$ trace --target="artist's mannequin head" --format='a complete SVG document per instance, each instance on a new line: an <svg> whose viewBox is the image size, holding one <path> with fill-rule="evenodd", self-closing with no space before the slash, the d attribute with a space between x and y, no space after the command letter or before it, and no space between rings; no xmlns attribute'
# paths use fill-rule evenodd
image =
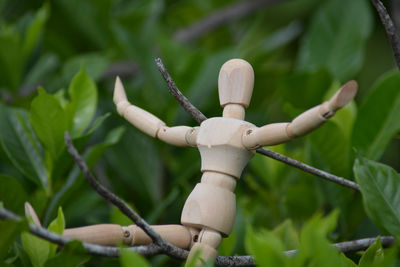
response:
<svg viewBox="0 0 400 267"><path fill-rule="evenodd" d="M232 59L223 64L219 73L218 84L218 88L220 104L224 109L223 112L223 117L229 117L243 120L245 115L245 108L247 108L250 102L252 94L254 82L254 72L252 66L244 60L240 59Z"/></svg>

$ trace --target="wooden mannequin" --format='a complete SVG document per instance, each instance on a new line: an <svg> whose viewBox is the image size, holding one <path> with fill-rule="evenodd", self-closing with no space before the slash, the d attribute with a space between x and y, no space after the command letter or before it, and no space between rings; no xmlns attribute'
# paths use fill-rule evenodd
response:
<svg viewBox="0 0 400 267"><path fill-rule="evenodd" d="M199 250L200 258L198 265L203 261L215 260L222 237L228 236L232 232L236 210L236 202L234 192L237 180L250 159L254 156L256 149L262 146L276 145L306 134L317 128L353 99L357 91L357 84L354 80L347 83L328 101L301 114L289 123L276 123L258 127L244 120L245 110L249 105L252 93L254 81L254 74L251 65L242 59L232 59L225 63L220 70L218 82L220 103L223 108L223 116L208 119L202 122L199 127L191 127L183 126L169 127L161 120L144 110L129 103L120 79L116 80L114 98L118 113L143 132L151 136L173 145L187 147L197 147L201 155L201 182L197 184L189 196L183 208L181 219L182 225L174 225L154 226L155 230L168 241L182 248L190 250L189 259ZM75 238L83 241L106 245L121 243L132 245L148 244L152 241L138 226L130 226L124 227L117 225L106 224L64 230L64 235L71 238Z"/></svg>

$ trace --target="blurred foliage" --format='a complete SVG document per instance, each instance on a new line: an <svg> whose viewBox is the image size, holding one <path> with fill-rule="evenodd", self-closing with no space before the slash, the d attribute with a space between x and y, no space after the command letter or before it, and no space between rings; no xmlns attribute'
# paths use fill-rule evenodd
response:
<svg viewBox="0 0 400 267"><path fill-rule="evenodd" d="M273 122L288 121L303 111L326 100L347 80L356 79L360 86L356 99L318 130L307 136L271 149L321 169L360 183L362 194L325 181L271 159L256 155L246 169L237 186L237 214L233 234L222 242L219 255L254 254L260 265L277 266L388 266L397 260L397 248L383 250L379 240L364 253L339 254L328 244L386 233L399 237L399 187L400 154L398 133L400 129L400 75L395 66L392 52L374 9L368 0L302 0L280 1L275 5L261 9L241 19L232 21L187 44L181 43L174 38L174 33L219 9L236 3L230 0L218 1L100 0L0 0L0 200L6 208L22 215L24 200L32 203L46 228L54 218L61 226L64 215L56 210L63 207L66 227L108 222L130 224L117 210L104 202L87 184L65 149L63 137L65 131L71 132L74 142L100 181L125 200L152 224L179 223L180 213L186 198L200 177L200 158L197 150L172 147L144 135L117 115L112 99L114 75L121 74L130 102L151 112L170 125L197 125L170 95L154 63L155 57L161 57L179 88L207 117L221 116L216 88L219 68L226 60L236 57L244 58L252 64L255 72L255 87L251 104L246 113L246 120L260 126ZM77 241L56 252L48 243L25 233L18 239L19 233L26 229L26 224L0 221L0 258L8 266L131 266L146 261L134 254L124 253L120 259L89 258ZM181 264L164 255L149 258L151 266L175 266ZM285 257L283 250L300 249L295 257Z"/></svg>

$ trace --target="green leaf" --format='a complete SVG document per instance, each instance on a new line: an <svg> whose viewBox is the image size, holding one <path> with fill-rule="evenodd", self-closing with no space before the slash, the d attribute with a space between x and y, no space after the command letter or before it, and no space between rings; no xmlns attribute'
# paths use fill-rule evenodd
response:
<svg viewBox="0 0 400 267"><path fill-rule="evenodd" d="M97 118L90 127L87 131L87 135L94 133L94 131L98 129L103 123L111 114L109 112Z"/></svg>
<svg viewBox="0 0 400 267"><path fill-rule="evenodd" d="M34 85L41 84L49 79L49 76L54 73L57 68L59 64L58 57L54 54L48 53L41 56L27 73L24 79L24 84L20 87L22 87L21 94L26 94L29 90L27 89Z"/></svg>
<svg viewBox="0 0 400 267"><path fill-rule="evenodd" d="M61 207L59 207L58 211L58 215L56 219L53 220L50 224L48 228L48 230L56 233L60 235L62 235L64 231L65 227L65 220L63 212ZM50 244L49 258L53 257L55 255L58 245L56 244Z"/></svg>
<svg viewBox="0 0 400 267"><path fill-rule="evenodd" d="M335 174L341 176L347 176L350 168L350 137L345 135L345 134L339 126L339 125L332 121L328 121L321 127L317 130L311 133L308 137L311 143L313 148L317 154L319 160L327 167L327 171Z"/></svg>
<svg viewBox="0 0 400 267"><path fill-rule="evenodd" d="M275 228L272 232L275 236L279 238L282 242L285 250L290 250L297 249L299 246L299 237L297 232L293 225L292 221L289 219L287 219Z"/></svg>
<svg viewBox="0 0 400 267"><path fill-rule="evenodd" d="M67 105L68 101L66 98L66 94L65 89L61 89L59 90L53 94L53 95L59 102L62 108L65 109L66 105Z"/></svg>
<svg viewBox="0 0 400 267"><path fill-rule="evenodd" d="M4 220L6 221L0 221L0 237L1 235L0 242L0 263L1 263L8 253L10 247L21 231L27 229L27 225L26 222L22 222L8 221Z"/></svg>
<svg viewBox="0 0 400 267"><path fill-rule="evenodd" d="M332 232L336 227L338 216L338 210L332 212L329 216L322 218L321 214L318 214L310 219L303 228L300 234L300 247L298 253L290 266L330 266L328 267L346 266L347 263L337 250L337 249L331 246L326 237L328 233Z"/></svg>
<svg viewBox="0 0 400 267"><path fill-rule="evenodd" d="M145 258L134 252L124 249L121 251L120 262L121 266L124 267L134 267L139 266L146 267L150 267L150 265Z"/></svg>
<svg viewBox="0 0 400 267"><path fill-rule="evenodd" d="M37 44L39 38L42 32L44 26L49 16L49 6L50 5L46 4L36 12L35 17L33 21L27 30L22 49L22 55L24 59L27 59L30 55Z"/></svg>
<svg viewBox="0 0 400 267"><path fill-rule="evenodd" d="M283 254L284 248L282 242L275 235L265 230L256 234L249 224L247 228L246 235L245 244L246 250L249 254L254 255L257 265L262 266L285 266L287 259L284 253Z"/></svg>
<svg viewBox="0 0 400 267"><path fill-rule="evenodd" d="M342 253L340 254L342 258L343 264L344 267L357 267L358 265L353 261L351 259L346 257L344 253Z"/></svg>
<svg viewBox="0 0 400 267"><path fill-rule="evenodd" d="M30 121L39 139L47 150L50 152L53 160L57 159L60 155L65 146L64 143L64 133L68 128L68 124L67 115L57 99L52 95L48 94L41 88L38 95L32 100L31 106Z"/></svg>
<svg viewBox="0 0 400 267"><path fill-rule="evenodd" d="M22 212L24 206L24 202L27 201L28 197L25 191L21 185L16 178L4 175L0 175L0 199L3 203L5 208L13 211Z"/></svg>
<svg viewBox="0 0 400 267"><path fill-rule="evenodd" d="M43 267L48 258L50 250L50 244L49 242L42 239L27 232L25 232L21 234L21 238L24 249L28 255L33 267Z"/></svg>
<svg viewBox="0 0 400 267"><path fill-rule="evenodd" d="M313 17L309 28L303 41L298 57L297 68L300 70L314 70L325 67L336 77L343 81L350 78L359 71L363 63L365 44L371 32L373 22L371 14L370 7L366 1L362 0L355 0L351 1L343 0L329 0L323 2L318 10Z"/></svg>
<svg viewBox="0 0 400 267"><path fill-rule="evenodd" d="M148 203L158 203L158 202L162 196L161 189L158 185L161 181L161 160L157 154L154 144L150 142L148 138L139 133L131 127L128 127L129 134L126 134L119 144L109 149L106 155L108 161L115 170L117 175L126 182L132 192L142 199L147 199ZM132 162L136 162L135 166L132 165ZM137 151L143 152L138 155ZM131 178L135 176L135 180Z"/></svg>
<svg viewBox="0 0 400 267"><path fill-rule="evenodd" d="M88 255L86 250L83 247L81 242L76 240L74 241L68 242L56 256L50 259L46 262L45 267L64 267L77 266L81 266L85 263L90 259L90 255Z"/></svg>
<svg viewBox="0 0 400 267"><path fill-rule="evenodd" d="M380 78L363 102L359 109L358 115L354 125L354 129L352 137L352 145L357 148L362 155L373 160L377 160L381 157L387 146L390 140L400 129L400 92L399 88L400 84L400 72L394 72Z"/></svg>
<svg viewBox="0 0 400 267"><path fill-rule="evenodd" d="M66 110L67 110L72 120L72 125L71 136L74 137L79 136L89 125L95 113L97 104L97 89L95 84L93 80L87 75L85 70L81 68L81 70L73 79L69 87L68 91L71 98L70 104L67 104Z"/></svg>
<svg viewBox="0 0 400 267"><path fill-rule="evenodd" d="M317 196L315 192L315 188L307 184L299 184L295 185L291 185L287 187L284 198L284 203L286 208L292 219L296 219L305 220L315 213L318 207L318 200Z"/></svg>
<svg viewBox="0 0 400 267"><path fill-rule="evenodd" d="M196 250L189 261L188 259L186 263L187 265L187 267L196 267L197 265L197 263L201 254L201 251L200 250ZM206 267L205 265L204 267Z"/></svg>
<svg viewBox="0 0 400 267"><path fill-rule="evenodd" d="M379 236L375 243L370 246L363 254L359 262L359 267L371 267L376 266L376 261L383 258L383 249L381 243L380 237Z"/></svg>
<svg viewBox="0 0 400 267"><path fill-rule="evenodd" d="M331 77L329 73L324 69L319 69L313 72L305 72L295 73L283 76L278 84L278 89L282 96L284 101L289 102L293 107L297 108L301 112L313 106L319 105L326 91L331 84ZM288 114L297 116L299 114Z"/></svg>
<svg viewBox="0 0 400 267"><path fill-rule="evenodd" d="M41 147L32 129L27 116L27 111L20 109L14 109L8 108L0 104L0 140L2 147L13 164L25 177L31 180L40 186L46 187L48 183L48 174L45 168L41 154Z"/></svg>
<svg viewBox="0 0 400 267"><path fill-rule="evenodd" d="M51 258L54 256L58 246L38 237L27 232L23 232L21 236L22 243L25 251L28 255L33 266L36 267L42 267L50 257ZM59 208L57 218L49 225L48 230L56 233L61 235L65 227L65 221L63 213L61 208Z"/></svg>
<svg viewBox="0 0 400 267"><path fill-rule="evenodd" d="M355 161L354 170L356 180L360 187L363 198L364 207L369 217L379 229L394 236L398 240L400 237L400 192L400 175L395 170L388 166L362 157L360 157Z"/></svg>
<svg viewBox="0 0 400 267"><path fill-rule="evenodd" d="M0 73L0 83L1 87L4 87L9 90L16 91L19 85L22 74L23 66L23 61L21 55L21 39L18 33L14 27L2 27L0 31L0 67L2 70Z"/></svg>

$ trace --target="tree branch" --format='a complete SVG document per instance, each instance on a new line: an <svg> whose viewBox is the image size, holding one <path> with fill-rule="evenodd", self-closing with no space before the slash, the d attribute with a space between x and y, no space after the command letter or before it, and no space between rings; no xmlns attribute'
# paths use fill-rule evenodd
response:
<svg viewBox="0 0 400 267"><path fill-rule="evenodd" d="M400 2L397 0L392 0L390 1L391 7L391 13L395 27L396 29L400 28Z"/></svg>
<svg viewBox="0 0 400 267"><path fill-rule="evenodd" d="M165 253L159 245L155 244L126 248L122 248L98 245L82 242L82 244L89 254L105 257L119 257L121 251L126 250L133 251L144 256L150 256ZM331 245L335 247L340 251L346 253L355 252L367 249L372 244L376 241L377 238L365 238L361 239L333 244ZM29 223L29 229L31 233L53 243L63 246L72 240L49 231L46 229L31 223ZM215 263L220 266L255 266L254 256L218 256ZM22 221L21 217L6 209L0 207L0 219L5 220ZM394 243L395 241L394 237L390 236L383 236L380 237L383 247L388 247ZM183 253L174 258L181 260L186 260L189 251L183 250ZM284 251L286 255L289 256L296 254L297 250Z"/></svg>
<svg viewBox="0 0 400 267"><path fill-rule="evenodd" d="M166 254L175 258L181 258L188 252L184 250L173 245L165 240L142 218L135 212L122 200L117 196L102 185L96 180L90 171L82 157L79 154L75 147L73 146L71 138L67 131L65 134L65 140L66 146L68 151L74 159L76 163L81 170L83 175L95 191L102 197L114 205L123 213L134 222L139 227L151 238L155 245L159 246L162 252Z"/></svg>
<svg viewBox="0 0 400 267"><path fill-rule="evenodd" d="M346 187L348 187L357 191L360 191L358 184L342 177L339 177L334 175L310 166L306 164L273 151L265 148L257 148L257 153L264 155L282 162L322 178ZM178 102L194 119L200 123L207 119L179 90L176 86L172 79L170 75L162 63L161 59L157 58L156 61L158 67L163 76L166 81L168 86L171 93Z"/></svg>
<svg viewBox="0 0 400 267"><path fill-rule="evenodd" d="M338 184L355 190L360 191L359 185L356 183L347 179L329 173L322 170L318 169L296 160L269 149L262 148L257 149L257 153L264 155L282 162L299 169L327 180Z"/></svg>
<svg viewBox="0 0 400 267"><path fill-rule="evenodd" d="M374 238L367 238L350 241L343 242L334 244L332 245L335 247L340 251L344 253L356 252L358 251L365 250L374 243L375 243L377 239L376 237ZM382 246L386 248L390 246L395 242L395 238L392 236L382 236L380 237Z"/></svg>
<svg viewBox="0 0 400 267"><path fill-rule="evenodd" d="M195 107L181 92L177 87L175 83L170 75L166 69L161 59L156 57L155 61L159 70L167 84L170 92L179 103L184 109L186 111L200 124L203 121L207 119L204 114Z"/></svg>
<svg viewBox="0 0 400 267"><path fill-rule="evenodd" d="M241 18L259 10L262 8L267 7L280 1L278 0L256 0L252 1L239 1L236 3L229 6L223 8L214 12L210 15L204 18L197 21L191 25L187 27L177 30L174 36L176 40L183 43L187 43L195 40L205 35L216 28L224 24Z"/></svg>
<svg viewBox="0 0 400 267"><path fill-rule="evenodd" d="M400 38L397 32L393 22L385 7L380 0L371 0L372 3L377 11L381 21L385 29L386 33L391 45L398 68L400 69Z"/></svg>

